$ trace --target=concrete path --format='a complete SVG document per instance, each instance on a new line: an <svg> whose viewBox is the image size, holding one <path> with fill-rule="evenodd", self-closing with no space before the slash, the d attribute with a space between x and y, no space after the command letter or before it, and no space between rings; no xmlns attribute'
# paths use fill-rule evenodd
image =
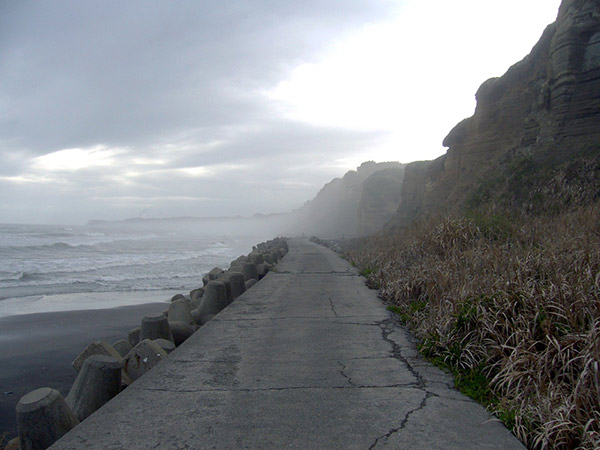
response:
<svg viewBox="0 0 600 450"><path fill-rule="evenodd" d="M481 407L456 391L450 377L420 358L409 336L388 313L374 291L369 290L353 268L329 250L303 240L290 240L290 252L278 266L278 273L271 273L196 333L164 361L51 447L55 449L294 449L524 449L505 427Z"/></svg>

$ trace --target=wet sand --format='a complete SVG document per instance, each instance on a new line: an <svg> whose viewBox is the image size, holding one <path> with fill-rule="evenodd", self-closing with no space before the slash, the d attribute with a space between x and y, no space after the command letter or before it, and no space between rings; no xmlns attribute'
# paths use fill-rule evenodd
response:
<svg viewBox="0 0 600 450"><path fill-rule="evenodd" d="M166 310L169 303L149 303L145 304L106 309L51 312L4 317L0 318L0 435L6 430L13 438L16 434L15 407L21 397L29 391L46 386L57 389L66 396L77 374L71 366L73 359L93 340L104 340L112 344L117 340L127 337L127 331L139 325L144 315L155 314Z"/></svg>

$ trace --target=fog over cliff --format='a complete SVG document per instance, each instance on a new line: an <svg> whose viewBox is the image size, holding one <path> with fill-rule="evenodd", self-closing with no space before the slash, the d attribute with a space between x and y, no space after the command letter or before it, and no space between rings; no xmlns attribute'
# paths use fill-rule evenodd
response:
<svg viewBox="0 0 600 450"><path fill-rule="evenodd" d="M557 12L559 0L509 0L502 2L422 0L273 2L265 0L219 2L186 0L174 3L60 0L41 2L24 1L0 3L0 222L83 223L92 218L119 219L130 217L232 216L293 211L315 196L324 184L367 161L410 161L435 158L443 153L442 140L450 127L473 112L475 87L484 79L500 74L514 61L524 56Z"/></svg>

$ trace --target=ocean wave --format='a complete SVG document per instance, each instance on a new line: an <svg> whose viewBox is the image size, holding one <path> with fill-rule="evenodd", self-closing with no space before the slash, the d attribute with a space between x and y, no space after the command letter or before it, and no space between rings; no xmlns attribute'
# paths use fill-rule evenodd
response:
<svg viewBox="0 0 600 450"><path fill-rule="evenodd" d="M47 283L48 279L45 274L29 272L19 272L17 273L0 273L0 288L4 289L7 288L14 288L26 286L31 285L37 285Z"/></svg>
<svg viewBox="0 0 600 450"><path fill-rule="evenodd" d="M0 247L3 251L20 250L30 251L35 250L60 249L64 250L80 248L85 248L108 245L134 243L142 241L156 240L159 236L153 233L148 233L137 235L126 235L122 234L110 235L101 232L69 233L53 233L34 235L30 234L14 235L0 233Z"/></svg>
<svg viewBox="0 0 600 450"><path fill-rule="evenodd" d="M16 281L27 282L39 279L41 278L43 274L37 273L26 272L4 273L0 272L0 282L7 282Z"/></svg>
<svg viewBox="0 0 600 450"><path fill-rule="evenodd" d="M4 249L5 251L28 252L32 252L52 250L67 250L84 247L89 247L89 245L75 245L64 242L57 242L53 243L48 243L36 245L23 245L9 246Z"/></svg>
<svg viewBox="0 0 600 450"><path fill-rule="evenodd" d="M17 280L26 282L35 280L39 279L42 274L35 273L23 272L19 278L20 279Z"/></svg>
<svg viewBox="0 0 600 450"><path fill-rule="evenodd" d="M17 281L21 279L25 273L21 272L0 272L0 284L1 282L12 281Z"/></svg>
<svg viewBox="0 0 600 450"><path fill-rule="evenodd" d="M219 257L208 252L190 252L184 253L141 255L85 255L77 257L64 258L58 257L43 261L39 261L34 265L30 263L25 267L21 264L15 264L13 270L0 272L0 287L11 287L52 283L70 283L76 281L92 282L97 281L122 281L127 279L146 278L160 278L164 274L178 275L197 274L201 267L211 265Z"/></svg>

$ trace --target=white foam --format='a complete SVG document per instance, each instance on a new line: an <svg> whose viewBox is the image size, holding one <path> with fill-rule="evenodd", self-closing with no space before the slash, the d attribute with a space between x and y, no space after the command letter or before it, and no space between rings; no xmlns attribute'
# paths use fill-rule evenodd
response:
<svg viewBox="0 0 600 450"><path fill-rule="evenodd" d="M77 293L11 298L0 301L0 317L50 312L59 312L79 310L108 309L117 307L161 302L168 303L173 296L181 292L172 290L116 292Z"/></svg>

